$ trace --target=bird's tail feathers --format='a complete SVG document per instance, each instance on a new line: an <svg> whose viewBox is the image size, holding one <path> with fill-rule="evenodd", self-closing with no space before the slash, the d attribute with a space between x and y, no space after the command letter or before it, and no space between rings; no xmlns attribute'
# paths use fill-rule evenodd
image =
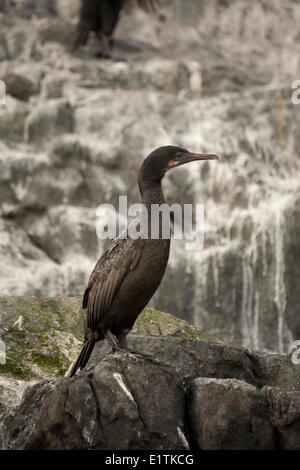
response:
<svg viewBox="0 0 300 470"><path fill-rule="evenodd" d="M78 369L83 369L86 365L89 359L94 347L96 341L93 339L92 339L85 341L85 342L79 355L69 374L69 378L75 375Z"/></svg>

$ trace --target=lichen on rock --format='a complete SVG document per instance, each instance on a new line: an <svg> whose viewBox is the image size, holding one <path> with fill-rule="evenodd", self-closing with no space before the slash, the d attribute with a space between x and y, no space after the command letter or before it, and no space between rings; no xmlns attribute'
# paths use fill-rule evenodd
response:
<svg viewBox="0 0 300 470"><path fill-rule="evenodd" d="M26 380L37 378L56 377L63 376L80 351L82 344L84 329L83 318L85 314L81 310L81 297L11 297L0 297L0 316L1 322L0 337L6 346L6 364L0 364L0 375ZM138 318L131 333L167 336L180 336L186 338L207 338L202 332L192 325L169 314L160 312L147 307Z"/></svg>

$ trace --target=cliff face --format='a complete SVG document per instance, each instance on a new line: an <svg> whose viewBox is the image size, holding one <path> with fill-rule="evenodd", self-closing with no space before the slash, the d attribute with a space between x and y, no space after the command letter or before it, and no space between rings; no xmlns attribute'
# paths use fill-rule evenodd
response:
<svg viewBox="0 0 300 470"><path fill-rule="evenodd" d="M130 204L139 201L136 179L138 167L148 152L157 146L171 143L183 145L193 150L218 152L222 157L220 162L179 169L168 175L165 185L169 203L205 203L205 246L200 252L188 253L179 241L173 240L170 262L164 281L152 302L153 306L188 320L207 333L254 350L287 351L291 342L300 337L299 309L300 297L298 286L300 246L299 175L299 111L291 101L291 83L298 78L299 37L295 25L299 24L300 6L294 1L204 1L189 0L189 9L183 0L166 1L158 14L151 16L138 10L130 15L123 14L116 32L115 56L126 60L118 61L99 61L92 56L97 47L93 40L74 57L65 52L74 28L74 3L63 0L56 2L22 0L1 10L0 77L7 85L7 106L0 108L0 270L2 295L81 295L91 269L103 249L103 243L97 239L95 231L95 208L105 202L117 204L119 195L128 195Z"/></svg>

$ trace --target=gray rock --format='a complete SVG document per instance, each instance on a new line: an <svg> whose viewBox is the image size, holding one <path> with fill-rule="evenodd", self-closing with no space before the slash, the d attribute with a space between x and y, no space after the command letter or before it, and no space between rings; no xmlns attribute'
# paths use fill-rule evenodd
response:
<svg viewBox="0 0 300 470"><path fill-rule="evenodd" d="M61 98L63 94L63 85L64 81L63 79L58 77L54 77L47 75L44 79L41 84L41 98L44 99L54 99Z"/></svg>
<svg viewBox="0 0 300 470"><path fill-rule="evenodd" d="M75 245L77 245L77 255L92 259L95 252L103 250L103 243L94 237L95 229L95 211L87 209L74 207L70 207L62 205L49 209L47 215L41 224L41 219L36 223L32 220L27 230L29 235L34 243L53 260L60 264L64 263L67 259L73 259Z"/></svg>
<svg viewBox="0 0 300 470"><path fill-rule="evenodd" d="M275 449L276 442L274 429L271 423L271 415L267 400L263 394L254 387L244 382L232 379L197 378L190 385L187 398L188 414L192 431L191 437L198 449L205 450L270 450Z"/></svg>
<svg viewBox="0 0 300 470"><path fill-rule="evenodd" d="M8 73L4 75L3 79L6 85L6 89L7 93L17 99L26 101L33 95L37 93L37 88L34 82L27 77L19 74L13 73Z"/></svg>
<svg viewBox="0 0 300 470"><path fill-rule="evenodd" d="M35 15L38 17L42 17L50 15L55 15L56 11L55 2L52 0L43 0L36 2L33 0L19 0L13 4L11 8L13 12L22 17L27 19L31 19Z"/></svg>
<svg viewBox="0 0 300 470"><path fill-rule="evenodd" d="M71 379L66 378L42 381L27 388L21 402L16 407L4 406L2 413L2 448L7 449L148 449L181 450L191 448L228 450L238 449L247 450L298 448L299 436L299 372L296 392L293 376L280 387L276 386L280 382L271 357L267 367L261 367L257 356L245 350L204 340L193 340L182 337L164 337L134 334L130 336L129 346L140 352L151 356L145 357L139 354L112 354L109 346L103 342L97 345L86 370ZM277 360L283 370L286 366L287 358L280 356Z"/></svg>
<svg viewBox="0 0 300 470"><path fill-rule="evenodd" d="M300 450L300 395L299 391L292 391L286 392L277 387L269 387L267 386L262 389L262 393L266 396L272 411L272 422L276 429L278 434L279 447L283 450Z"/></svg>
<svg viewBox="0 0 300 470"><path fill-rule="evenodd" d="M20 142L23 140L24 132L24 123L29 111L28 108L28 104L20 101L14 98L7 94L6 99L6 103L5 107L0 105L0 136L1 140L7 143L11 142L14 143ZM4 150L6 157L9 152L8 148Z"/></svg>
<svg viewBox="0 0 300 470"><path fill-rule="evenodd" d="M113 449L117 450L128 449L134 450L143 449L187 449L188 445L184 433L184 393L174 372L167 370L157 363L135 356L130 355L126 357L109 356L98 365L91 374L84 373L72 380L62 379L57 382L42 382L39 387L34 386L24 399L17 412L8 416L4 424L4 432L3 447L13 449ZM29 412L31 417L27 418Z"/></svg>
<svg viewBox="0 0 300 470"><path fill-rule="evenodd" d="M183 379L186 384L195 377L212 377L224 379L231 378L243 381L261 389L264 385L276 386L285 391L300 391L300 369L298 365L293 364L289 355L250 353L247 349L217 342L212 339L208 341L204 339L174 338L170 339L162 337L141 336L137 334L131 334L128 341L129 347L136 351L152 355L161 362L173 368L175 364L176 371ZM95 366L101 360L109 350L105 343L99 342L95 347L90 360L91 366Z"/></svg>
<svg viewBox="0 0 300 470"><path fill-rule="evenodd" d="M201 331L183 321L149 308L140 315L128 340L129 347L137 353L114 354L106 341L97 342L86 369L71 379L62 376L79 353L84 328L80 310L81 297L72 298L6 297L0 299L1 337L6 346L6 363L0 365L0 373L4 375L0 382L0 437L3 449L172 449L183 450L189 448L212 449L271 449L298 448L300 376L299 365L293 364L289 355L250 353L247 349L221 343L205 337ZM36 384L15 379L40 380Z"/></svg>
<svg viewBox="0 0 300 470"><path fill-rule="evenodd" d="M82 139L75 135L64 135L54 139L53 140L50 145L49 152L49 157L54 166L60 168L65 168L71 166L75 166L83 171L91 164L91 160L90 151L88 144Z"/></svg>
<svg viewBox="0 0 300 470"><path fill-rule="evenodd" d="M45 18L39 22L38 30L38 34L40 39L42 43L51 42L56 42L62 44L68 45L68 42L70 42L71 38L74 28L71 23L62 18Z"/></svg>
<svg viewBox="0 0 300 470"><path fill-rule="evenodd" d="M7 414L11 412L19 406L23 396L26 389L34 384L34 381L30 381L26 382L20 380L10 379L6 377L0 377L0 416L2 417ZM0 448L2 448L2 435L3 437L2 429L3 421L1 418L0 425Z"/></svg>
<svg viewBox="0 0 300 470"><path fill-rule="evenodd" d="M43 104L38 105L30 114L27 118L25 124L25 141L37 143L43 141L47 138L49 138L59 134L72 132L73 123L72 114L72 109L68 101L61 99L51 100Z"/></svg>

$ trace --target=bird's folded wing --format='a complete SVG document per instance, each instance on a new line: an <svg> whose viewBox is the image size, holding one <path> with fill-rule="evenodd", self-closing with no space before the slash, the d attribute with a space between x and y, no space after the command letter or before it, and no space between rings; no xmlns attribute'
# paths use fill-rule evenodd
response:
<svg viewBox="0 0 300 470"><path fill-rule="evenodd" d="M112 242L102 256L96 265L90 277L89 283L84 296L83 303L83 308L87 308L87 326L90 328L96 328L104 315L107 313L118 290L125 276L137 266L144 246L144 240L140 239L134 240L127 238L125 239L117 239Z"/></svg>

